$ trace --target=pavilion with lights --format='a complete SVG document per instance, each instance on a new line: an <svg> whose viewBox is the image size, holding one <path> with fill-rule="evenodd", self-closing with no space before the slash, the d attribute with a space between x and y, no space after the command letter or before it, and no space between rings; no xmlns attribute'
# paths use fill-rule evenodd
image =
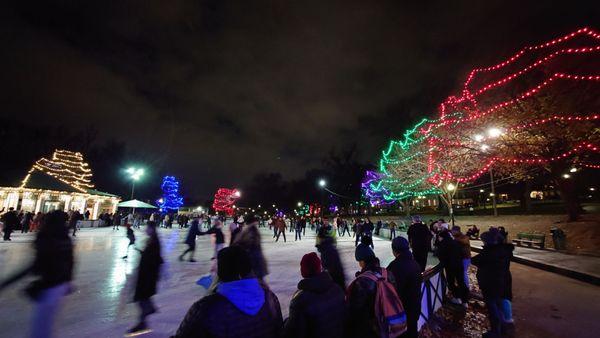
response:
<svg viewBox="0 0 600 338"><path fill-rule="evenodd" d="M35 162L18 187L0 187L0 209L7 210L12 207L16 210L35 212L48 212L54 210L62 210L67 211L76 210L83 214L89 211L91 221L98 218L103 213L114 213L120 200L119 196L95 190L92 181L92 172L81 153L62 150L55 150L51 159L42 158Z"/></svg>

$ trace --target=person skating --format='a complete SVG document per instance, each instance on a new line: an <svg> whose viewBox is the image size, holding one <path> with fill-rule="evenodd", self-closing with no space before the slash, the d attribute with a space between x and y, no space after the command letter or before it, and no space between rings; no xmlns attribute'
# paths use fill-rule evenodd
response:
<svg viewBox="0 0 600 338"><path fill-rule="evenodd" d="M19 222L17 214L15 210L11 207L8 212L6 212L3 216L2 214L3 230L3 240L6 241L11 241L11 235L12 231L16 228Z"/></svg>
<svg viewBox="0 0 600 338"><path fill-rule="evenodd" d="M268 266L263 254L261 243L261 237L259 229L257 227L258 219L255 215L251 215L245 218L245 225L233 244L234 246L238 246L244 249L249 256L253 272L258 279L263 280L265 276L269 274Z"/></svg>
<svg viewBox="0 0 600 338"><path fill-rule="evenodd" d="M129 240L129 242L126 251L126 255L121 258L123 259L127 259L130 246L134 246L134 250L135 248L135 235L131 224L126 224L126 236Z"/></svg>
<svg viewBox="0 0 600 338"><path fill-rule="evenodd" d="M277 229L276 242L278 242L280 236L283 235L283 239L285 243L286 242L286 238L285 231L287 230L285 220L284 222L283 217L278 217L277 220L276 225Z"/></svg>
<svg viewBox="0 0 600 338"><path fill-rule="evenodd" d="M163 264L163 260L161 256L161 249L155 222L148 222L146 229L148 240L145 249L141 252L141 256L139 264L134 297L133 301L137 303L140 309L140 317L138 323L126 333L132 336L148 331L148 327L146 322L146 318L157 311L151 297L156 294L156 288L159 278L161 264Z"/></svg>
<svg viewBox="0 0 600 338"><path fill-rule="evenodd" d="M25 291L35 305L31 326L30 337L39 338L49 338L53 336L53 327L55 316L59 313L61 300L64 296L70 293L72 289L71 285L74 262L72 241L69 237L66 224L68 217L66 213L57 210L49 213L45 216L34 243L35 253L34 263L0 284L0 290L29 274L37 276L36 280L29 284Z"/></svg>
<svg viewBox="0 0 600 338"><path fill-rule="evenodd" d="M392 242L392 249L395 259L388 265L387 270L393 274L397 293L404 307L407 319L407 332L401 337L410 338L414 338L418 337L418 321L421 311L421 287L423 279L421 269L419 265L414 259L410 251L408 240L402 237L396 237Z"/></svg>
<svg viewBox="0 0 600 338"><path fill-rule="evenodd" d="M22 226L21 233L28 233L30 228L30 224L32 220L33 216L34 215L30 212L26 212L21 222Z"/></svg>
<svg viewBox="0 0 600 338"><path fill-rule="evenodd" d="M389 224L390 236L390 240L394 240L392 239L396 238L396 232L397 224L392 220Z"/></svg>
<svg viewBox="0 0 600 338"><path fill-rule="evenodd" d="M114 217L114 221L112 230L116 230L118 231L122 221L122 217L121 213L116 213Z"/></svg>
<svg viewBox="0 0 600 338"><path fill-rule="evenodd" d="M212 259L216 259L218 252L224 247L225 239L224 235L222 231L222 224L220 220L216 220L213 225L214 226L205 232L199 232L199 235L212 234L216 235L215 236L215 248L214 253Z"/></svg>
<svg viewBox="0 0 600 338"><path fill-rule="evenodd" d="M218 276L219 282L214 293L209 294L192 305L180 325L173 338L276 338L281 336L282 326L282 317L280 305L276 296L268 287L252 274L252 268L251 259L246 251L240 247L234 245L220 251L218 255ZM244 235L244 230L240 236Z"/></svg>
<svg viewBox="0 0 600 338"><path fill-rule="evenodd" d="M302 232L303 228L305 228L305 222L304 217L302 217L296 221L295 224L295 241L301 240Z"/></svg>
<svg viewBox="0 0 600 338"><path fill-rule="evenodd" d="M70 229L73 229L72 236L75 237L76 235L77 227L77 223L82 217L78 210L74 210L70 212L68 224Z"/></svg>
<svg viewBox="0 0 600 338"><path fill-rule="evenodd" d="M190 253L189 258L189 262L196 262L193 256L195 251L196 245L196 237L200 234L199 225L199 221L198 217L194 217L189 228L185 241L188 247L179 257L179 261L183 261L184 257L187 253Z"/></svg>
<svg viewBox="0 0 600 338"><path fill-rule="evenodd" d="M347 232L348 234L349 238L351 235L348 225L348 224L347 220L342 220L341 231L341 237L344 237Z"/></svg>
<svg viewBox="0 0 600 338"><path fill-rule="evenodd" d="M303 256L300 265L300 271L303 278L298 284L298 289L292 297L289 308L289 317L284 324L284 332L283 337L288 338L320 337L337 338L343 338L346 310L344 291L336 285L329 274L321 269L321 262L316 253L312 252Z"/></svg>
<svg viewBox="0 0 600 338"><path fill-rule="evenodd" d="M407 232L408 238L412 251L414 258L417 262L421 268L421 271L425 271L427 265L427 261L428 253L430 249L432 236L430 231L428 227L422 222L420 216L414 216L412 222Z"/></svg>

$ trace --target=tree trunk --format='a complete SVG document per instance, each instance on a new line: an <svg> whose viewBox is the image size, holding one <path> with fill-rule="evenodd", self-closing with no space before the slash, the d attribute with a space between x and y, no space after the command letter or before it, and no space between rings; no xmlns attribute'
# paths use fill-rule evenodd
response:
<svg viewBox="0 0 600 338"><path fill-rule="evenodd" d="M569 178L565 178L562 176L566 171L567 166L554 165L556 166L552 166L551 171L554 177L555 177L555 181L558 187L561 198L564 202L569 221L576 221L579 217L582 211L583 211L580 204L576 191L576 187L575 182L573 177Z"/></svg>
<svg viewBox="0 0 600 338"><path fill-rule="evenodd" d="M532 184L531 180L526 179L521 186L522 186L521 193L521 199L520 197L521 202L520 204L522 209L524 213L529 214L532 212L531 194L532 188Z"/></svg>

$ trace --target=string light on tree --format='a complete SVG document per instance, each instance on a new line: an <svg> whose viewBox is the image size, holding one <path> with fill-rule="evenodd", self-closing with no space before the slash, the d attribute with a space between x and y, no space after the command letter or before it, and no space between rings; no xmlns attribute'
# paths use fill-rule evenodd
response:
<svg viewBox="0 0 600 338"><path fill-rule="evenodd" d="M161 188L163 192L162 198L158 200L159 207L162 212L176 212L183 204L183 199L179 193L179 183L174 176L165 176L162 181Z"/></svg>

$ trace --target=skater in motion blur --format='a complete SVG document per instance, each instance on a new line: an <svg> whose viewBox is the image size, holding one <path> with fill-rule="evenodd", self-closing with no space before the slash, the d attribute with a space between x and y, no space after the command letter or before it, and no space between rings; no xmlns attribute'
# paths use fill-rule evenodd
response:
<svg viewBox="0 0 600 338"><path fill-rule="evenodd" d="M71 292L71 284L74 261L73 256L73 246L68 234L67 224L68 216L64 211L53 211L46 215L37 235L34 245L35 251L34 263L0 284L0 290L31 273L39 278L29 284L25 291L28 296L35 303L33 318L31 324L30 336L36 338L49 338L53 336L53 327L55 316L59 312L62 298Z"/></svg>
<svg viewBox="0 0 600 338"><path fill-rule="evenodd" d="M126 235L129 240L129 244L128 244L125 256L122 257L122 259L127 259L128 257L129 247L133 245L135 250L135 235L131 224L126 224Z"/></svg>
<svg viewBox="0 0 600 338"><path fill-rule="evenodd" d="M133 336L149 331L146 321L147 316L153 314L157 311L153 303L151 298L156 292L156 287L159 277L160 267L163 262L161 255L161 250L155 222L149 221L145 231L149 237L145 248L142 252L139 264L135 292L133 301L138 303L140 310L140 318L138 323L131 329L127 332L127 336Z"/></svg>

